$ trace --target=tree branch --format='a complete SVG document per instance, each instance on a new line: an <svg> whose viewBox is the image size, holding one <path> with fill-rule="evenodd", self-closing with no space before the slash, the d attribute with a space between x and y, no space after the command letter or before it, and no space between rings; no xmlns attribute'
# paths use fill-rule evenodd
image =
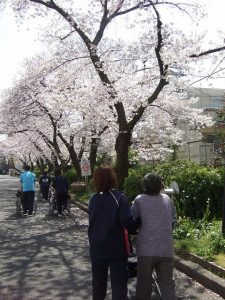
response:
<svg viewBox="0 0 225 300"><path fill-rule="evenodd" d="M198 54L193 54L188 57L192 58L195 58L208 55L214 53L219 52L225 50L225 46L221 47L213 49L212 49L202 52Z"/></svg>
<svg viewBox="0 0 225 300"><path fill-rule="evenodd" d="M157 99L158 96L166 84L167 86L168 82L165 77L167 73L168 67L168 65L164 65L164 63L161 56L161 50L163 46L162 29L162 23L160 19L160 16L153 3L151 0L149 0L149 2L152 6L155 12L157 19L157 41L158 39L157 45L155 49L155 53L157 58L159 68L160 76L161 77L159 82L153 93L146 101L149 104L145 106L141 105L138 109L137 112L132 119L128 124L129 131L130 130L132 130L137 123L139 121L148 105Z"/></svg>
<svg viewBox="0 0 225 300"><path fill-rule="evenodd" d="M43 5L59 13L75 30L80 36L86 45L90 47L91 43L91 41L85 33L80 29L78 25L70 14L57 5L54 1L45 2L41 0L29 0L32 2L38 3Z"/></svg>

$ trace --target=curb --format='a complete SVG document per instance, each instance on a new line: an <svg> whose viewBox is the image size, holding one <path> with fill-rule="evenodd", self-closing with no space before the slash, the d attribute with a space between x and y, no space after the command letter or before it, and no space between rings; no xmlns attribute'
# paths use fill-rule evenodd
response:
<svg viewBox="0 0 225 300"><path fill-rule="evenodd" d="M218 276L224 279L225 279L225 269L222 267L218 265L213 262L209 262L198 256L192 253L182 251L181 253L177 252L176 254L176 250L175 249L175 254L179 257L187 261L192 261L192 262L197 264Z"/></svg>
<svg viewBox="0 0 225 300"><path fill-rule="evenodd" d="M222 268L214 264L210 263L199 257L189 253L186 253L187 258L191 260L186 260L177 255L174 255L174 267L181 272L185 274L215 293L219 295L225 299L225 279L222 278L207 270L207 269L211 269L215 272L225 274L225 269ZM72 202L82 210L87 213L88 209L87 205L77 200Z"/></svg>
<svg viewBox="0 0 225 300"><path fill-rule="evenodd" d="M197 264L193 262L185 260L176 255L174 257L174 265L176 269L184 273L188 276L195 280L206 287L219 295L225 299L225 280L209 271Z"/></svg>
<svg viewBox="0 0 225 300"><path fill-rule="evenodd" d="M88 206L81 202L76 200L77 201L73 201L74 205L75 205L82 210L87 213L88 213Z"/></svg>

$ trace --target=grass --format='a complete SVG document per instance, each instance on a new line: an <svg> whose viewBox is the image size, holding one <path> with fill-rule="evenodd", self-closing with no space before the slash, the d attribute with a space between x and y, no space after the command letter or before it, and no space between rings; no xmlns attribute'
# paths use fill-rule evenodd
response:
<svg viewBox="0 0 225 300"><path fill-rule="evenodd" d="M187 252L195 254L201 257L202 257L208 261L212 261L214 260L213 257L214 256L212 253L209 242L207 239L201 239L199 240L185 240L175 241L175 248L176 252L181 254L184 256L185 256L185 252Z"/></svg>
<svg viewBox="0 0 225 300"><path fill-rule="evenodd" d="M77 193L73 193L75 194L75 198L82 202L86 204L88 204L89 200L91 196L89 193L85 192L75 192Z"/></svg>
<svg viewBox="0 0 225 300"><path fill-rule="evenodd" d="M223 254L219 254L214 256L214 262L218 265L224 268L225 268L225 253Z"/></svg>
<svg viewBox="0 0 225 300"><path fill-rule="evenodd" d="M185 255L185 251L186 252L192 253L201 257L208 261L212 261L220 266L225 267L225 239L222 234L221 229L221 221L216 221L208 222L205 220L201 220L193 221L188 218L184 218L180 219L178 227L174 230L174 243L176 252L179 254Z"/></svg>
<svg viewBox="0 0 225 300"><path fill-rule="evenodd" d="M88 193L79 193L78 196L78 198L81 202L88 203L90 196L89 197Z"/></svg>

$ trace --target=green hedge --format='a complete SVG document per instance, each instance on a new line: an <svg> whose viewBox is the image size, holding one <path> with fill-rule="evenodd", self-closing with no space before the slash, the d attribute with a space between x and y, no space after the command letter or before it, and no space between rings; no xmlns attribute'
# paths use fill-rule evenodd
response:
<svg viewBox="0 0 225 300"><path fill-rule="evenodd" d="M130 203L131 202L132 202L137 195L141 193L142 193L141 184L142 178L148 173L152 172L153 170L153 166L150 166L146 165L148 166L143 166L133 169L131 169L130 168L128 177L125 179L124 186L124 191Z"/></svg>
<svg viewBox="0 0 225 300"><path fill-rule="evenodd" d="M129 176L126 178L124 186L125 192L130 202L141 192L141 181L145 174L153 171L161 176L164 180L165 187L169 187L171 181L175 181L179 184L180 194L174 196L174 202L177 209L178 215L188 217L195 219L203 218L205 212L208 204L211 218L215 217L217 218L222 216L223 198L224 168L217 168L201 166L192 162L179 161L168 163L164 163L153 166L146 166L135 169L129 171Z"/></svg>
<svg viewBox="0 0 225 300"><path fill-rule="evenodd" d="M70 185L72 183L76 180L76 172L74 168L72 168L68 170L64 173L64 175Z"/></svg>

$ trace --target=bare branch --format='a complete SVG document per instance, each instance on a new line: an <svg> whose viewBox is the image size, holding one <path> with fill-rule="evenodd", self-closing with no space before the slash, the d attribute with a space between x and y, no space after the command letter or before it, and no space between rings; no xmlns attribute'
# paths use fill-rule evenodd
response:
<svg viewBox="0 0 225 300"><path fill-rule="evenodd" d="M163 90L164 86L168 84L168 82L164 79L160 79L160 80L157 86L152 94L147 100L146 102L149 104L151 104L155 101L162 90ZM130 121L129 123L128 121L128 126L129 130L132 130L135 126L142 116L148 105L144 106L142 105L138 108L137 112Z"/></svg>
<svg viewBox="0 0 225 300"><path fill-rule="evenodd" d="M62 37L61 36L53 35L49 34L49 37L53 37L59 39L61 41L65 40L67 38L71 35L77 31L73 30L69 32L69 33Z"/></svg>
<svg viewBox="0 0 225 300"><path fill-rule="evenodd" d="M152 3L153 8L155 12L157 19L157 45L155 49L155 51L158 62L160 73L160 74L162 77L165 76L168 68L168 66L164 65L164 63L163 61L160 53L163 46L162 29L162 23L161 21L159 12L156 9L151 0L150 3Z"/></svg>
<svg viewBox="0 0 225 300"><path fill-rule="evenodd" d="M171 110L169 110L165 109L160 106L153 104L152 104L149 106L154 107L158 108L158 109L163 111L167 113L168 114L173 117L178 117L172 113Z"/></svg>
<svg viewBox="0 0 225 300"><path fill-rule="evenodd" d="M219 52L225 50L225 46L221 47L213 49L212 49L202 52L198 54L193 54L188 57L192 58L195 58L208 55L214 53Z"/></svg>
<svg viewBox="0 0 225 300"><path fill-rule="evenodd" d="M64 10L53 1L45 2L41 0L29 0L32 2L38 3L43 5L59 13L75 30L80 36L82 40L83 40L87 47L89 47L91 46L91 42L88 36L81 30L76 22L70 14Z"/></svg>

